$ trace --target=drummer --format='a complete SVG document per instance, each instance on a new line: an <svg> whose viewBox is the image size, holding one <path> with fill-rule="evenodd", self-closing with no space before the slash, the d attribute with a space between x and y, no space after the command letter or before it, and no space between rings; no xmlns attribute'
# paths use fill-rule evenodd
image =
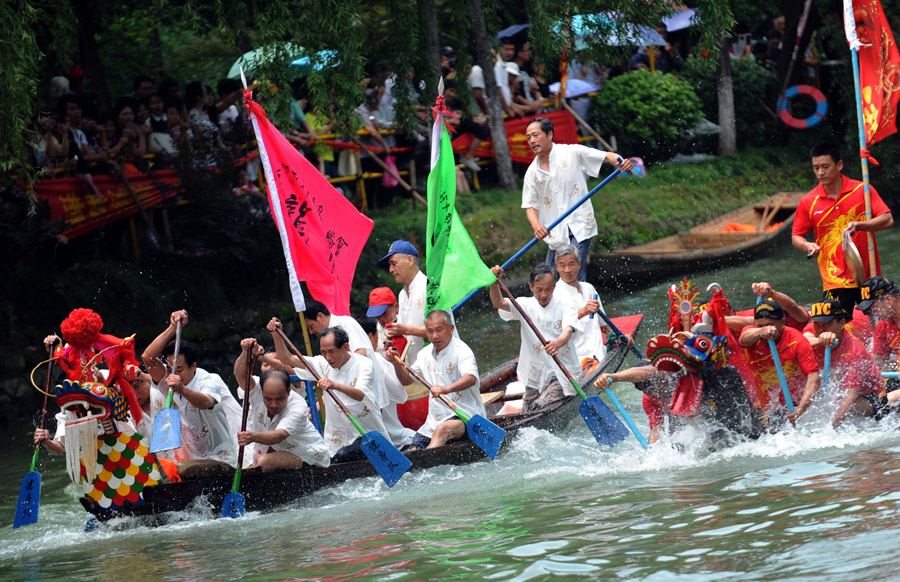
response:
<svg viewBox="0 0 900 582"><path fill-rule="evenodd" d="M813 169L820 184L804 196L799 202L792 229L792 245L811 257L817 257L825 297L838 300L846 313L852 313L853 307L861 301L860 288L853 275L842 247L842 234L851 235L857 249L867 249L867 232L876 232L893 227L892 213L880 197L874 187L870 188L872 219L866 220L866 206L863 183L842 175L843 164L839 148L833 143L823 142L813 147L810 153ZM868 253L862 252L862 264L866 273L880 273L879 258L876 250L874 271L870 269ZM815 240L811 242L805 238L812 231Z"/></svg>

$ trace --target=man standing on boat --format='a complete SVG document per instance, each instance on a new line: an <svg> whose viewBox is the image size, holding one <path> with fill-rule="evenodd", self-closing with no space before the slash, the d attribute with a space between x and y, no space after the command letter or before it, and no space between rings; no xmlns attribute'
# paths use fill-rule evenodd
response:
<svg viewBox="0 0 900 582"><path fill-rule="evenodd" d="M147 346L142 355L143 361L154 383L154 388L164 395L171 389L174 393L173 406L180 411L182 446L174 451L174 458L178 464L178 472L184 478L194 478L217 474L231 475L237 462L237 446L236 435L240 427L241 408L220 376L198 367L198 348L185 340L181 343L178 362L172 360L177 323L187 326L188 315L185 309L171 313L169 326ZM166 357L165 363L159 356Z"/></svg>
<svg viewBox="0 0 900 582"><path fill-rule="evenodd" d="M772 299L766 299L756 306L754 313L754 324L746 327L740 334L739 344L743 349L753 374L753 378L758 389L758 401L764 414L786 407L783 393L768 342L769 338L774 340L777 352L781 362L792 401L795 405L807 394L812 395L819 388L820 382L815 356L808 341L799 330L786 326L784 309Z"/></svg>
<svg viewBox="0 0 900 582"><path fill-rule="evenodd" d="M553 142L554 128L551 120L539 117L534 119L526 128L526 140L536 157L527 169L524 180L522 199L522 207L537 239L545 241L549 247L546 263L552 267L555 262L555 252L561 245L569 243L578 248L582 263L577 277L578 281L585 281L589 252L592 239L598 232L592 205L588 200L576 210L551 232L545 228L588 193L585 175L598 176L601 165L605 161L627 172L634 166L630 160L622 160L618 154L594 149L577 144L558 144Z"/></svg>
<svg viewBox="0 0 900 582"><path fill-rule="evenodd" d="M424 321L426 298L427 278L419 268L419 259L417 249L409 241L397 240L392 243L388 252L377 264L379 268L388 270L395 280L404 286L399 294L397 319L386 331L387 338L405 336L409 343L406 361L413 364L423 345L423 340L426 336Z"/></svg>
<svg viewBox="0 0 900 582"><path fill-rule="evenodd" d="M853 308L861 299L859 286L853 276L842 246L842 233L850 234L860 252L865 273L870 273L867 236L867 232L877 232L893 227L892 213L874 188L870 188L872 219L866 220L865 200L863 182L851 179L841 174L843 167L840 150L832 143L823 142L813 147L810 153L813 169L820 184L804 196L798 205L792 229L792 245L811 257L817 257L825 297L838 300L847 313L852 313ZM880 265L876 246L875 255L875 274L880 274ZM808 241L806 237L812 230L815 242Z"/></svg>
<svg viewBox="0 0 900 582"><path fill-rule="evenodd" d="M595 365L605 358L607 349L603 341L603 336L611 331L602 318L593 315L604 309L598 295L592 284L577 280L583 261L578 249L567 242L557 249L555 257L555 267L559 275L559 280L555 287L554 298L570 302L575 306L579 320L583 328L583 333L577 334L573 339L577 358L583 368L588 364ZM631 338L626 335L626 340L632 342Z"/></svg>
<svg viewBox="0 0 900 582"><path fill-rule="evenodd" d="M474 353L462 340L453 335L454 326L450 312L442 310L433 310L426 316L425 325L430 344L423 349L411 368L432 386L427 417L424 425L417 430L412 442L412 449L436 448L453 439L458 438L466 433L466 426L449 407L436 397L444 395L469 416L479 415L487 416L480 392L479 375ZM400 354L392 347L386 354L394 366L397 377L403 385L413 384L413 379L405 368L392 357Z"/></svg>
<svg viewBox="0 0 900 582"><path fill-rule="evenodd" d="M330 455L322 437L308 419L309 408L303 398L292 390L289 374L285 370L269 367L259 376L251 375L249 389L247 383L247 369L250 353L262 354L262 349L252 337L241 341L241 353L234 365L234 375L240 387L245 390L245 397L250 399L247 431L238 432L238 444L247 447L250 454L245 456L245 465L259 468L264 472L280 469L299 469L304 462L327 467L330 463Z"/></svg>
<svg viewBox="0 0 900 582"><path fill-rule="evenodd" d="M493 307L497 309L501 319L507 321L520 320L521 341L517 371L518 378L525 386L522 411L526 412L542 408L569 395L574 395L574 391L563 373L555 371L555 365L549 356L556 355L570 373L579 369L576 353L572 339L574 334L580 334L582 329L575 306L570 302L554 297L555 282L550 266L540 262L530 274L529 287L534 297L517 297L517 301L547 341L547 345L542 345L520 314L507 299L502 297L498 281L490 286L490 295ZM491 270L499 279L503 274L503 269L495 265Z"/></svg>
<svg viewBox="0 0 900 582"><path fill-rule="evenodd" d="M350 351L349 339L345 330L339 326L322 330L319 338L320 356L304 358L300 363L302 367L294 369L303 380L314 380L314 376L307 370L309 366L319 377L318 386L323 392L323 403L326 415L324 438L333 462L342 462L366 459L361 447L361 436L352 423L329 395L325 395L324 391L331 389L337 397L356 418L366 431L377 431L385 435L386 431L380 408L375 404L372 389L372 362L364 356ZM284 341L276 334L276 347Z"/></svg>

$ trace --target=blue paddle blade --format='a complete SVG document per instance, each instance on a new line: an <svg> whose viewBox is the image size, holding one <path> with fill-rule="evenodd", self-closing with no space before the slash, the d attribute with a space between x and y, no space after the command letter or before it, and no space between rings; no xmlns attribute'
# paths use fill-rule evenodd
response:
<svg viewBox="0 0 900 582"><path fill-rule="evenodd" d="M599 396L590 396L581 402L578 410L598 443L612 447L627 438L630 434L628 430Z"/></svg>
<svg viewBox="0 0 900 582"><path fill-rule="evenodd" d="M467 433L471 440L483 450L492 460L495 459L506 435L506 431L480 415L474 415L470 419L466 426Z"/></svg>
<svg viewBox="0 0 900 582"><path fill-rule="evenodd" d="M20 491L15 514L13 527L16 528L36 523L38 519L40 497L42 478L40 473L36 471L31 471L24 477L20 487Z"/></svg>
<svg viewBox="0 0 900 582"><path fill-rule="evenodd" d="M172 408L167 408L158 412L154 419L153 430L149 451L152 453L180 448L181 444L181 430L180 411Z"/></svg>
<svg viewBox="0 0 900 582"><path fill-rule="evenodd" d="M221 517L235 518L242 517L245 512L245 500L244 495L238 492L229 492L223 500L223 505L220 514Z"/></svg>
<svg viewBox="0 0 900 582"><path fill-rule="evenodd" d="M361 448L364 453L386 484L390 487L397 483L403 475L411 466L411 462L391 443L380 433L376 431L371 431L362 436Z"/></svg>

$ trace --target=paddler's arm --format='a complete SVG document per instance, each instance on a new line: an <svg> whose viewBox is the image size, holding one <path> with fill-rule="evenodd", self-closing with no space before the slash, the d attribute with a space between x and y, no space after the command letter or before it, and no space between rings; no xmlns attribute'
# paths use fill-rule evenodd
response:
<svg viewBox="0 0 900 582"><path fill-rule="evenodd" d="M50 438L49 431L46 429L37 428L34 433L34 442L35 446L40 444L49 452L54 455L65 454L65 447L62 442Z"/></svg>
<svg viewBox="0 0 900 582"><path fill-rule="evenodd" d="M654 366L640 366L614 373L604 373L600 375L594 383L594 387L604 391L608 387L615 382L628 382L634 384L652 379L661 374Z"/></svg>
<svg viewBox="0 0 900 582"><path fill-rule="evenodd" d="M773 326L764 326L764 327L748 329L742 333L739 339L739 344L743 347L751 347L757 342L761 340L775 339L777 342L777 329Z"/></svg>
<svg viewBox="0 0 900 582"><path fill-rule="evenodd" d="M271 446L280 443L290 436L287 430L283 429L277 429L263 432L244 431L238 432L237 438L239 446L246 446L252 443Z"/></svg>
<svg viewBox="0 0 900 582"><path fill-rule="evenodd" d="M755 294L764 297L769 297L779 304L794 320L800 323L805 323L809 320L809 316L805 309L801 307L789 296L781 292L774 290L768 282L757 282L752 284L752 289Z"/></svg>
<svg viewBox="0 0 900 582"><path fill-rule="evenodd" d="M526 208L526 217L530 224L533 230L535 238L542 240L548 236L549 232L539 221L537 208Z"/></svg>
<svg viewBox="0 0 900 582"><path fill-rule="evenodd" d="M318 387L324 391L330 389L331 389L341 392L356 401L362 401L365 397L365 393L360 389L337 383L326 377L322 377L318 383Z"/></svg>
<svg viewBox="0 0 900 582"><path fill-rule="evenodd" d="M426 337L427 335L424 325L420 326L411 325L395 322L387 325L385 329L386 336L390 338L401 336L407 336ZM360 349L355 352L365 355L365 349Z"/></svg>
<svg viewBox="0 0 900 582"><path fill-rule="evenodd" d="M267 330L271 333L276 351L277 356L280 361L293 367L305 367L300 358L298 358L290 352L278 331L283 329L282 323L277 317L273 317L267 325Z"/></svg>
<svg viewBox="0 0 900 582"><path fill-rule="evenodd" d="M405 367L394 358L395 355L399 359L401 355L397 349L390 346L384 353L384 357L393 365L397 378L403 386L407 386L413 384L413 379Z"/></svg>
<svg viewBox="0 0 900 582"><path fill-rule="evenodd" d="M817 257L820 250L819 245L813 242L808 241L804 236L796 235L792 235L792 245L799 250L803 251L809 258Z"/></svg>
<svg viewBox="0 0 900 582"><path fill-rule="evenodd" d="M147 346L141 356L145 366L152 379L154 384L159 383L162 379L166 377L168 371L165 364L158 358L166 346L176 336L177 321L181 320L183 328L188 322L188 315L186 310L180 310L172 313L170 316L169 326Z"/></svg>
<svg viewBox="0 0 900 582"><path fill-rule="evenodd" d="M186 386L178 374L170 374L166 379L166 384L176 393L188 400L188 402L198 409L203 410L208 410L213 408L219 401L210 394L196 391Z"/></svg>
<svg viewBox="0 0 900 582"><path fill-rule="evenodd" d="M238 384L245 392L245 399L249 390L246 385L247 377L248 355L251 350L255 350L258 356L262 350L254 338L245 338L240 342L241 348L241 352L234 364L234 368L233 373ZM250 388L255 387L255 382L251 376L250 380L251 384Z"/></svg>
<svg viewBox="0 0 900 582"><path fill-rule="evenodd" d="M850 387L841 402L836 412L832 422L833 428L837 428L841 423L856 401L859 397L859 385L851 386Z"/></svg>
<svg viewBox="0 0 900 582"><path fill-rule="evenodd" d="M448 394L465 390L475 385L477 381L476 377L472 374L465 374L451 384L446 386L438 385L433 386L431 391L435 396Z"/></svg>
<svg viewBox="0 0 900 582"><path fill-rule="evenodd" d="M876 232L892 228L893 224L892 212L887 212L867 221L850 222L844 231L851 235L852 235L857 231Z"/></svg>
<svg viewBox="0 0 900 582"><path fill-rule="evenodd" d="M570 339L573 333L573 328L570 326L566 326L562 333L554 340L549 340L545 346L545 351L551 356L556 356L558 352Z"/></svg>
<svg viewBox="0 0 900 582"><path fill-rule="evenodd" d="M502 277L503 273L503 269L499 266L495 265L491 270L497 278L498 281L491 284L489 288L489 293L493 308L507 311L511 311L511 306L508 300L502 297L501 291L499 285L499 281Z"/></svg>
<svg viewBox="0 0 900 582"><path fill-rule="evenodd" d="M795 410L794 414L787 414L787 418L793 423L806 411L812 398L818 390L820 385L820 379L818 369L816 371L808 375L805 388L800 401Z"/></svg>

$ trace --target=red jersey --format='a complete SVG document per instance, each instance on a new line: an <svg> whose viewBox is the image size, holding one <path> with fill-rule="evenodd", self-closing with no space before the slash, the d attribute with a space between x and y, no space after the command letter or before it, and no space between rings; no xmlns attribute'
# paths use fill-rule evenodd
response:
<svg viewBox="0 0 900 582"><path fill-rule="evenodd" d="M651 429L658 427L663 423L667 407L666 404L655 399L644 393L642 399L642 403L649 420L649 424Z"/></svg>
<svg viewBox="0 0 900 582"><path fill-rule="evenodd" d="M863 183L842 175L841 191L837 199L829 198L821 184L804 196L799 202L792 229L792 235L806 236L811 230L814 234L814 239L821 249L817 259L824 290L843 288L854 288L858 286L855 281L845 259L842 246L842 233L849 223L866 221ZM858 231L853 236L853 241L860 251L865 272L869 272L868 244L866 232ZM874 188L870 186L872 218L891 212ZM875 246L876 274L880 274L880 263Z"/></svg>
<svg viewBox="0 0 900 582"><path fill-rule="evenodd" d="M851 334L843 333L838 345L832 349L830 379L829 386L841 386L845 387L858 386L860 396L867 394L877 394L882 397L884 393L884 382L877 364L860 341ZM825 346L819 346L814 351L819 368L824 369L824 358Z"/></svg>
<svg viewBox="0 0 900 582"><path fill-rule="evenodd" d="M858 309L854 308L852 315L852 319L846 323L845 330L850 332L854 337L862 343L864 347L870 345L873 337L873 331L868 317L863 312Z"/></svg>
<svg viewBox="0 0 900 582"><path fill-rule="evenodd" d="M795 328L784 327L776 345L790 393L794 404L798 404L806 385L807 375L818 372L818 366L812 349L808 340ZM760 340L748 348L742 348L749 364L757 387L760 405L763 410L769 409L775 399L784 407L785 403L782 390L767 341ZM746 326L742 333L749 329L755 329L757 326Z"/></svg>
<svg viewBox="0 0 900 582"><path fill-rule="evenodd" d="M897 354L900 350L900 327L892 320L880 320L877 325L874 334L873 354L878 357L889 358L892 353Z"/></svg>

